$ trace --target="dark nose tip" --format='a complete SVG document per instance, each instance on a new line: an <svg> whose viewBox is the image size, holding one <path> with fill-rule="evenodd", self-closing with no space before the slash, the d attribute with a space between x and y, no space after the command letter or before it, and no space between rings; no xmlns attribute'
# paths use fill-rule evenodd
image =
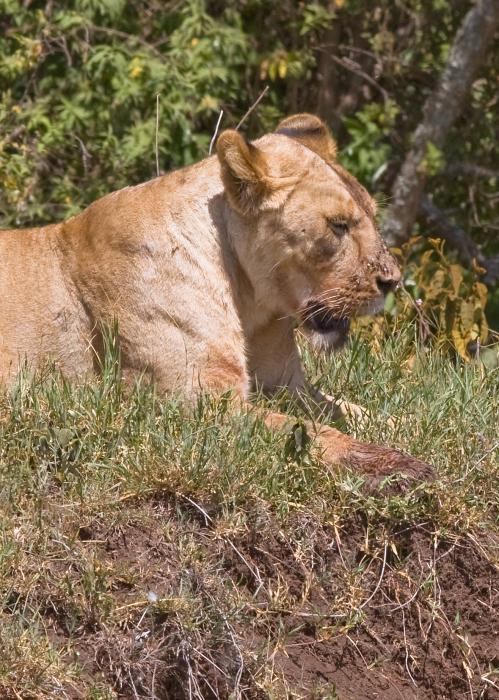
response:
<svg viewBox="0 0 499 700"><path fill-rule="evenodd" d="M376 279L376 283L378 288L381 293L385 296L390 292L394 292L397 286L400 281L401 277L400 271L397 268L389 272L391 274L379 274Z"/></svg>

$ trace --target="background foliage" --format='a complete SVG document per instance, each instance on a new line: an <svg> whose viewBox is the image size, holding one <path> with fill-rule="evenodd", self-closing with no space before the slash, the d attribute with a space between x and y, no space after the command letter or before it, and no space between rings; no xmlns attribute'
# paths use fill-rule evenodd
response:
<svg viewBox="0 0 499 700"><path fill-rule="evenodd" d="M0 225L4 227L37 224L70 216L104 193L155 176L156 97L159 93L159 159L163 172L205 157L220 108L225 111L223 126L234 126L267 83L271 90L243 127L251 137L273 128L281 116L300 110L316 111L328 121L340 143L342 161L382 200L386 197L420 118L423 101L435 84L461 20L472 4L467 0L440 0L430 3L419 0L337 0L322 2L251 0L193 0L177 1L143 0L132 3L125 0L0 0ZM484 255L497 254L499 186L496 153L499 47L495 47L474 84L466 110L449 135L444 152L430 147L425 164L431 177L429 187L435 201L483 246ZM486 298L470 290L483 309ZM488 314L495 315L494 290ZM484 335L481 325L474 335ZM424 296L425 284L418 285Z"/></svg>
<svg viewBox="0 0 499 700"><path fill-rule="evenodd" d="M403 697L490 697L499 686L495 639L497 601L492 584L497 563L498 467L497 452L499 345L482 352L480 361L450 361L438 346L447 345L463 360L474 359L499 323L497 287L487 289L476 266L463 267L422 224L400 254L406 281L398 297L388 297L385 317L360 321L351 346L329 359L302 348L307 373L318 390L336 393L369 408L366 418L347 427L357 439L387 443L435 464L439 479L403 493L364 493L358 474L327 469L313 445L267 429L255 415L230 412L227 400L199 402L196 412L157 397L151 387L138 384L132 392L120 382L117 346L109 345L102 377L72 383L48 368L36 376L26 371L0 399L0 698L115 700L119 697L298 697L290 688L300 683L299 697L339 697L335 684L359 679L382 697L389 685ZM225 114L222 126L234 126L267 84L271 89L242 127L251 138L275 127L280 117L304 109L326 118L339 142L342 162L385 201L459 26L472 0L280 0L0 0L0 227L36 225L70 216L104 193L156 176L156 101L159 94L158 148L161 171L205 157L221 107ZM434 201L491 256L498 254L497 90L499 43L490 53L443 150L429 147L425 164ZM293 662L300 678L283 678ZM227 694L204 691L230 683Z"/></svg>

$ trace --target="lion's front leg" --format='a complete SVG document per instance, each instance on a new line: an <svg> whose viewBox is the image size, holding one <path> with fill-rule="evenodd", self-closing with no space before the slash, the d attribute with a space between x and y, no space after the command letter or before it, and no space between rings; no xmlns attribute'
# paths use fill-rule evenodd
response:
<svg viewBox="0 0 499 700"><path fill-rule="evenodd" d="M422 481L433 481L436 476L434 468L427 463L401 451L386 446L360 442L334 428L307 421L306 426L307 430L321 451L321 456L327 468L344 467L350 468L363 478L367 491L372 491L378 488L382 482L390 477L390 490L400 491L415 483ZM276 413L266 413L264 419L267 425L273 429L290 430L296 422L292 417Z"/></svg>
<svg viewBox="0 0 499 700"><path fill-rule="evenodd" d="M436 473L433 466L413 456L388 446L362 442L347 436L333 428L326 427L318 429L317 438L323 451L322 456L328 466L338 465L348 467L363 477L366 487L370 490L376 489L387 477L397 477L394 483L395 490L402 490L412 483L422 481L435 481ZM337 452L339 443L341 447L341 453Z"/></svg>
<svg viewBox="0 0 499 700"><path fill-rule="evenodd" d="M266 394L271 394L282 389L286 389L292 393L300 393L306 384L299 354L294 337L293 323L288 319L273 320L272 322L254 332L248 340L247 349L249 370L256 388L262 389Z"/></svg>
<svg viewBox="0 0 499 700"><path fill-rule="evenodd" d="M430 482L436 480L436 472L433 466L406 453L386 446L354 441L348 452L341 461L343 465L351 468L357 473L363 476L366 487L370 490L377 489L384 480L395 475L399 477L388 489L398 491L415 482L423 481ZM324 454L327 458L327 449Z"/></svg>
<svg viewBox="0 0 499 700"><path fill-rule="evenodd" d="M353 403L323 393L315 389L306 382L294 334L292 323L287 318L279 321L275 321L256 332L248 344L248 357L250 368L256 387L261 388L268 394L284 388L290 392L311 415L318 420L343 424L354 422L360 426L368 420L369 415L366 409Z"/></svg>
<svg viewBox="0 0 499 700"><path fill-rule="evenodd" d="M351 468L364 478L368 489L376 488L386 477L399 474L402 479L397 482L398 488L415 481L433 480L436 476L433 467L412 456L386 446L360 442L334 428L325 425L328 421L344 418L365 421L368 417L367 411L361 407L321 393L306 385L299 355L295 342L292 328L289 322L278 322L254 335L248 347L250 368L257 384L269 393L283 387L298 397L314 419L306 422L307 429L320 448L324 462L328 467L345 466ZM267 425L273 429L288 430L296 423L296 419L285 414L264 412L264 419Z"/></svg>

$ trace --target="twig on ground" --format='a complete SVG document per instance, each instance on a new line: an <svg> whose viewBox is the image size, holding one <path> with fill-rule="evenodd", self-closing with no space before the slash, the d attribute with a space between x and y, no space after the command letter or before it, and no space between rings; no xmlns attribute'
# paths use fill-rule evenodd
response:
<svg viewBox="0 0 499 700"><path fill-rule="evenodd" d="M222 541L226 542L233 550L236 554L246 566L258 583L258 587L253 594L255 598L263 586L264 589L264 584L257 566L252 566L243 555L237 548L229 538L221 537Z"/></svg>
<svg viewBox="0 0 499 700"><path fill-rule="evenodd" d="M244 658L240 648L237 642L234 629L228 620L226 615L217 603L215 598L212 595L208 594L210 599L220 615L226 627L232 642L233 646L237 653L239 661L238 669L234 680L234 684L231 696L236 700L240 700L241 694L240 685L245 666L244 663ZM220 669L219 670L227 677L228 677L226 673Z"/></svg>
<svg viewBox="0 0 499 700"><path fill-rule="evenodd" d="M343 557L342 550L341 541L336 523L334 523L333 528L335 539L336 544L338 551L340 559L345 570L348 570L345 561Z"/></svg>
<svg viewBox="0 0 499 700"><path fill-rule="evenodd" d="M402 615L403 629L403 633L405 652L405 667L410 678L413 684L417 687L417 684L410 670L408 661L409 659L409 651L407 641L406 629L405 618L405 613L403 607L401 609Z"/></svg>
<svg viewBox="0 0 499 700"><path fill-rule="evenodd" d="M140 700L131 672L129 667L128 666L127 671L134 696L135 700Z"/></svg>
<svg viewBox="0 0 499 700"><path fill-rule="evenodd" d="M158 700L155 690L156 682L156 675L158 663L158 661L155 662L153 669L151 684L151 700Z"/></svg>
<svg viewBox="0 0 499 700"><path fill-rule="evenodd" d="M207 528L210 523L213 523L213 519L212 519L204 508L189 497L183 494L180 495L186 500L200 512L203 516L205 520L205 525Z"/></svg>
<svg viewBox="0 0 499 700"><path fill-rule="evenodd" d="M220 539L231 547L236 554L247 567L258 583L258 587L254 594L254 598L263 586L264 588L264 584L257 566L252 566L228 537L221 536ZM213 519L209 515L204 508L184 494L183 497L201 513L205 519L206 527L209 523L213 523Z"/></svg>
<svg viewBox="0 0 499 700"><path fill-rule="evenodd" d="M386 565L388 544L385 542L383 561L380 576L374 590L368 598L359 606L359 610L362 610L373 598L379 589L380 586L383 579L385 569Z"/></svg>
<svg viewBox="0 0 499 700"><path fill-rule="evenodd" d="M348 633L347 634L346 632L345 637L354 647L365 665L366 669L369 669L369 665L366 660L359 647L358 643L354 640L352 639Z"/></svg>

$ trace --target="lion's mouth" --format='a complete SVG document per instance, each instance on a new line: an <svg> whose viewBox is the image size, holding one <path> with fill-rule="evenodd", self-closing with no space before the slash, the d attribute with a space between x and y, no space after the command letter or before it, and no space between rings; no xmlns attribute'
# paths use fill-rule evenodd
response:
<svg viewBox="0 0 499 700"><path fill-rule="evenodd" d="M303 324L306 329L322 334L336 333L340 336L346 338L351 323L347 317L335 317L332 311L325 306L317 302L310 302L307 306L303 315Z"/></svg>

